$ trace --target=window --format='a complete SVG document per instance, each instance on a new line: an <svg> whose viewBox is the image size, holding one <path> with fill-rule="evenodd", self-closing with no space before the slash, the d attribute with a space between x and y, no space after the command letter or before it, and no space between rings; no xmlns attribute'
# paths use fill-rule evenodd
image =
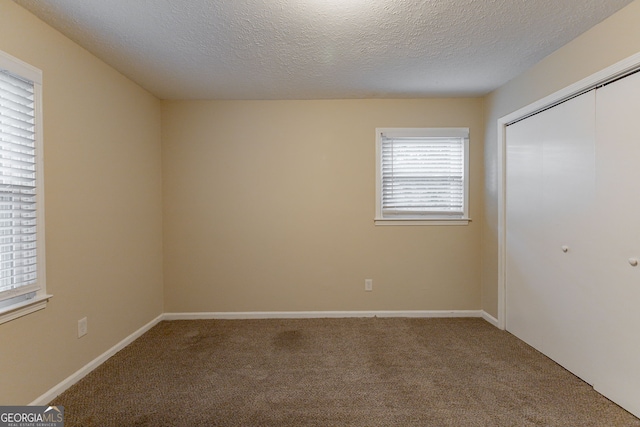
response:
<svg viewBox="0 0 640 427"><path fill-rule="evenodd" d="M376 132L377 156L376 203L375 225L465 225L469 223L468 210L468 144L469 128L377 128Z"/></svg>
<svg viewBox="0 0 640 427"><path fill-rule="evenodd" d="M41 95L42 72L0 51L0 324L43 308L50 297L45 290L44 230L42 166Z"/></svg>

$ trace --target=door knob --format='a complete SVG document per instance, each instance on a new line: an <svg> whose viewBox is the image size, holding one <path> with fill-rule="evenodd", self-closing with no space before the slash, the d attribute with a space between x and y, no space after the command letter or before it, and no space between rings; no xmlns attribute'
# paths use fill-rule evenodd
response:
<svg viewBox="0 0 640 427"><path fill-rule="evenodd" d="M569 251L569 247L566 245L562 245L564 246L561 246L562 251L565 253L567 253Z"/></svg>
<svg viewBox="0 0 640 427"><path fill-rule="evenodd" d="M630 265L634 267L638 266L638 260L634 258L629 258L628 261Z"/></svg>

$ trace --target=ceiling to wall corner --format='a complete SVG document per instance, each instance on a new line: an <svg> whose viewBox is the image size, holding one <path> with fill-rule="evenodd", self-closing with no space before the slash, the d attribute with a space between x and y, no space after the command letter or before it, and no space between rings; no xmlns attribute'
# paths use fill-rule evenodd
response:
<svg viewBox="0 0 640 427"><path fill-rule="evenodd" d="M389 98L484 95L513 78L546 56L628 4L631 0L228 0L13 0L161 99L290 99Z"/></svg>

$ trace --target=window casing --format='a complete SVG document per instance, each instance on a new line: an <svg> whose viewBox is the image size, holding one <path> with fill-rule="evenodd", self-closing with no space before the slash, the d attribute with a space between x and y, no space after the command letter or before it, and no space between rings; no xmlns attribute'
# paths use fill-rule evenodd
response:
<svg viewBox="0 0 640 427"><path fill-rule="evenodd" d="M43 155L42 138L42 72L35 68L5 53L0 51L0 324L44 308L51 295L46 294L45 277Z"/></svg>
<svg viewBox="0 0 640 427"><path fill-rule="evenodd" d="M377 128L376 133L376 225L466 225L470 220L468 213L469 171L469 128Z"/></svg>

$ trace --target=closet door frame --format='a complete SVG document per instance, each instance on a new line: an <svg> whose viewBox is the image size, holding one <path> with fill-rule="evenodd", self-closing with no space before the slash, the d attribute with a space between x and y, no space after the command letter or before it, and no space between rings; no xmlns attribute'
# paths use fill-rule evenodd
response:
<svg viewBox="0 0 640 427"><path fill-rule="evenodd" d="M506 257L507 253L506 240L506 127L511 124L524 119L536 113L554 106L562 102L636 71L640 70L640 52L623 60L550 95L516 111L500 118L497 122L498 164L498 318L497 327L503 330L506 328Z"/></svg>

